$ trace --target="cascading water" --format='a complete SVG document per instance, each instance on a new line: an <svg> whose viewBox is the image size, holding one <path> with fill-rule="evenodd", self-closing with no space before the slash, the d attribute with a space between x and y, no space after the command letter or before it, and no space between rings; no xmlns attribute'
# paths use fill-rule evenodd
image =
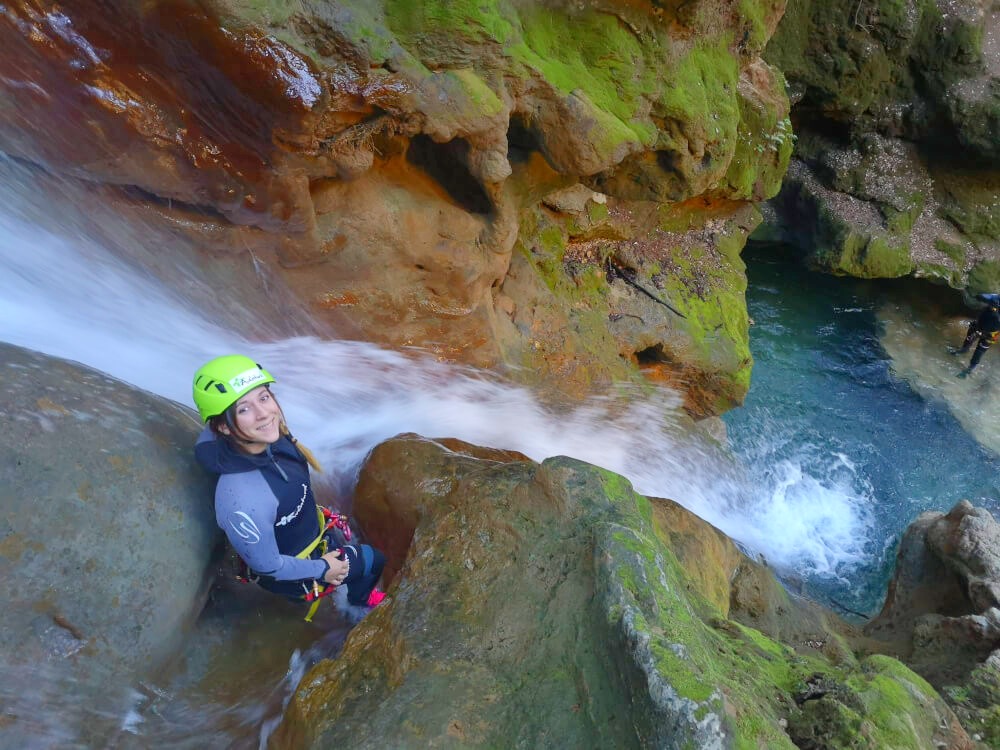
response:
<svg viewBox="0 0 1000 750"><path fill-rule="evenodd" d="M985 363L969 381L955 377L963 362L948 354L947 344L958 345L965 331L960 315L968 314L952 291L919 282L887 284L811 274L782 258L776 248L749 248L743 255L749 260L748 308L754 320L751 345L755 359L754 382L744 407L726 415L731 446L771 496L754 507L772 518L762 526L773 529L784 523L785 532L770 539L770 553L783 544L807 544L813 549L794 560L812 596L870 613L880 605L893 562L892 547L904 527L925 510L947 510L963 498L996 512L1000 508L994 403L1000 387L1000 362ZM829 512L828 525L823 535L812 534L812 525ZM867 539L857 544L849 543L863 517ZM842 514L843 497L853 497L853 515ZM790 550L776 559L783 564L797 554ZM833 541L826 562L821 546ZM805 506L812 512L803 519L799 514Z"/></svg>
<svg viewBox="0 0 1000 750"><path fill-rule="evenodd" d="M747 408L727 416L734 451L720 445L683 415L678 395L670 391L616 393L566 411L547 409L530 391L490 374L441 363L419 352L389 352L367 343L326 340L310 335L263 336L259 319L211 311L212 293L188 268L169 268L172 250L129 218L101 212L101 241L88 229L87 210L76 211L72 200L53 207L38 200L29 172L7 168L0 224L0 340L80 362L170 399L188 405L191 373L205 360L220 353L246 352L268 366L279 379L279 392L291 426L347 490L365 453L377 442L400 432L455 437L478 444L521 451L535 460L567 454L623 474L644 494L674 498L758 554L788 578L804 580L808 588L850 600L859 574L872 578L871 595L856 606L873 607L885 580L879 576L894 534L912 518L911 506L892 506L892 523L881 510L878 473L832 425L818 429L812 413L824 410L823 397L804 399L774 383L794 376L790 363L757 352L763 405L753 390ZM238 708L225 702L201 710L176 697L157 698L159 687L145 686L136 701L140 707L157 704L171 726L155 728L127 712L121 722L123 731L170 743L192 733L231 736L225 726L234 723L266 731L293 685L281 676L292 647L290 637L279 668L260 679L268 687L261 695L233 689ZM755 336L779 338L785 322L757 308ZM108 236L131 248L128 260L107 248ZM262 302L255 287L242 302L249 312ZM279 613L285 634L299 616ZM220 615L215 611L201 627L212 634ZM301 630L297 643L307 645L314 634ZM183 282L163 284L164 272ZM803 379L800 388L821 390ZM44 220L59 215L56 227Z"/></svg>
<svg viewBox="0 0 1000 750"><path fill-rule="evenodd" d="M205 360L220 353L247 352L277 373L282 403L297 434L338 474L346 479L374 444L404 430L430 436L449 436L484 445L521 451L537 461L553 455L569 455L623 474L644 494L674 498L783 569L827 574L864 556L866 512L859 498L835 480L826 482L792 461L764 486L698 430L688 429L677 394L664 390L653 396L593 400L568 413L548 412L528 390L482 373L440 363L417 353L405 355L362 343L299 337L270 342L254 341L210 324L189 303L114 257L86 237L66 237L9 215L0 216L4 273L0 278L0 339L90 366L182 404L189 404L189 376ZM826 497L821 509L811 499L817 491Z"/></svg>

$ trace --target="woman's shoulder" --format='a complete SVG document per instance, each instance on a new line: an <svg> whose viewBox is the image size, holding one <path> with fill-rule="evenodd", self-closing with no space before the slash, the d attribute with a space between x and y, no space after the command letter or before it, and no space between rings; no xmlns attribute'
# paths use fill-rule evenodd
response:
<svg viewBox="0 0 1000 750"><path fill-rule="evenodd" d="M199 437L194 449L195 457L199 464L212 473L224 476L230 474L256 471L262 463L256 457L242 453L232 448L226 440L218 438L210 430L206 430Z"/></svg>

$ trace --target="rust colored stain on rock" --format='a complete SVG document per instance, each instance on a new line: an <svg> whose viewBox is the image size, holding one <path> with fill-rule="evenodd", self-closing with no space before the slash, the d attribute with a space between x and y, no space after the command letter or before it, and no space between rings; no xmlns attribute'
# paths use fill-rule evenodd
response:
<svg viewBox="0 0 1000 750"><path fill-rule="evenodd" d="M317 301L317 306L323 309L330 309L343 306L350 306L358 304L359 300L358 296L350 292L337 295L330 293L321 296Z"/></svg>
<svg viewBox="0 0 1000 750"><path fill-rule="evenodd" d="M14 137L44 124L56 137L32 145L48 163L91 168L94 159L113 159L138 140L149 139L157 146L179 152L193 169L222 170L242 180L257 180L270 162L274 151L273 134L276 130L301 128L304 119L325 94L308 61L278 41L257 32L228 30L197 3L176 0L139 4L103 0L70 7L60 3L24 0L5 6L0 16L0 71L3 97L15 105L3 114Z"/></svg>

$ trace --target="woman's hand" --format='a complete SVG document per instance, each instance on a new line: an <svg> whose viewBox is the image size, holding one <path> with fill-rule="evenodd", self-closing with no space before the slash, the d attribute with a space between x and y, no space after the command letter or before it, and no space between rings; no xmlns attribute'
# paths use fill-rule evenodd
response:
<svg viewBox="0 0 1000 750"><path fill-rule="evenodd" d="M324 582L339 586L347 576L349 569L349 563L345 560L338 559L338 550L324 555L320 558L324 560L329 564L329 568L323 578Z"/></svg>

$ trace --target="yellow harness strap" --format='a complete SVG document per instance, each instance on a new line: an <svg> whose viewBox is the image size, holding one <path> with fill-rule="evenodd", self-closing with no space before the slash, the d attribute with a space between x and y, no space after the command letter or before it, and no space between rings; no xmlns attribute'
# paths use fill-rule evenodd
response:
<svg viewBox="0 0 1000 750"><path fill-rule="evenodd" d="M323 545L323 551L324 555L326 551L325 530L325 518L321 508L317 507L320 530L318 537L311 542L308 546L298 553L295 557L301 559L307 559L318 546ZM322 599L317 597L312 603L305 618L305 622L312 622L314 616ZM316 582L313 587L317 587Z"/></svg>

